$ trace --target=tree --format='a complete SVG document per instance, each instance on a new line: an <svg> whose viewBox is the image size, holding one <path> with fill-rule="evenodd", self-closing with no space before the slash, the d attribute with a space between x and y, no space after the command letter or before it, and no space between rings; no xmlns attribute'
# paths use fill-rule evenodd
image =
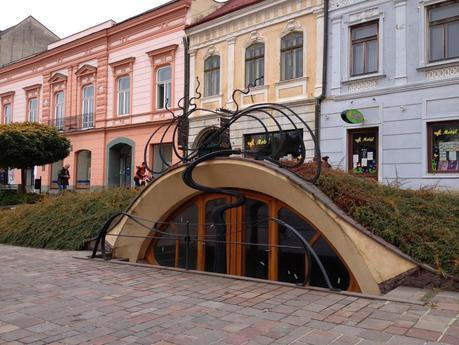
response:
<svg viewBox="0 0 459 345"><path fill-rule="evenodd" d="M21 169L21 184L20 193L25 193L26 177L26 169L56 162L68 156L70 152L70 141L53 128L41 124L24 122L26 123L14 123L6 125L0 125L0 167L5 168L16 168Z"/></svg>

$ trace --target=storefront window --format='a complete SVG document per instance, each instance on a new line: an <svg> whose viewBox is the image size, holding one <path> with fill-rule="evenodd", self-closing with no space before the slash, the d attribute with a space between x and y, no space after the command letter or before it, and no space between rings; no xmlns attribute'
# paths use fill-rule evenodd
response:
<svg viewBox="0 0 459 345"><path fill-rule="evenodd" d="M429 172L436 173L459 173L459 121L450 121L448 122L440 122L428 124L429 154Z"/></svg>
<svg viewBox="0 0 459 345"><path fill-rule="evenodd" d="M378 170L378 128L365 128L367 129L350 130L348 139L349 147L348 169L353 173L377 178Z"/></svg>
<svg viewBox="0 0 459 345"><path fill-rule="evenodd" d="M244 150L261 155L268 155L272 156L276 159L287 161L290 161L300 159L304 152L302 152L303 132L303 129L283 131L281 136L281 132L268 132L268 134L264 133L248 134L244 135Z"/></svg>

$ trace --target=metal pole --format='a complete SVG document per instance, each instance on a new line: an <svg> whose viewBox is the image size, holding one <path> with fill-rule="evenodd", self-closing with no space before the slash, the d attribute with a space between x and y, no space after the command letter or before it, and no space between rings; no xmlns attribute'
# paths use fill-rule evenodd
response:
<svg viewBox="0 0 459 345"><path fill-rule="evenodd" d="M185 269L188 270L189 268L189 254L190 236L190 222L188 221L186 222L186 226L185 247L185 256L186 254L185 261Z"/></svg>

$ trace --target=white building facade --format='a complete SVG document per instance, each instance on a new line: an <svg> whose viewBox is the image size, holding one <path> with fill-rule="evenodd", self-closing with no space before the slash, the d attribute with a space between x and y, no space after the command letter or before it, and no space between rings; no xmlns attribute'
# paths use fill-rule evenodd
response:
<svg viewBox="0 0 459 345"><path fill-rule="evenodd" d="M459 189L459 0L330 0L328 47L327 98L323 101L320 121L320 136L322 156L329 156L331 165L353 173L377 178L380 182L401 184L405 188L418 188L424 186ZM346 114L354 119L345 121Z"/></svg>

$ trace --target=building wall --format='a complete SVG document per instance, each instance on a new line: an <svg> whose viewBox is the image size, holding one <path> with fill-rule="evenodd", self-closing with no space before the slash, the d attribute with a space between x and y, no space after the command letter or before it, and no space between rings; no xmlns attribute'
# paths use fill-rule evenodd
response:
<svg viewBox="0 0 459 345"><path fill-rule="evenodd" d="M65 118L80 124L82 116L82 86L91 84L95 86L94 103L94 125L90 128L83 128L77 124L76 130L69 130L65 127L64 133L71 141L71 153L63 162L70 164L70 188L76 187L76 153L82 150L91 150L91 188L98 188L107 185L107 152L109 143L118 138L124 138L133 143L132 162L132 170L143 161L143 150L149 135L161 125L170 121L172 117L170 113L156 106L156 72L158 67L172 65L172 92L171 109L177 111L176 102L183 96L184 82L184 49L182 40L187 19L189 5L188 1L177 1L115 25L111 24L101 30L87 34L65 43L31 58L0 68L0 99L6 102L12 100L14 122L27 121L27 97L30 87L35 88L39 101L39 122L54 125L54 96L56 91L63 90L65 94ZM116 106L116 77L125 74L131 75L131 111L125 115L117 115ZM43 190L51 189L51 166L36 168L36 178L41 177ZM158 143L161 139L161 131L152 139L151 143ZM15 183L20 183L20 175L17 171ZM171 143L173 137L168 133L165 138ZM130 171L133 178L134 171Z"/></svg>
<svg viewBox="0 0 459 345"><path fill-rule="evenodd" d="M18 24L0 33L0 66L7 64L12 62L40 52L46 50L48 45L49 44L59 39L59 38L40 23L33 17L29 16Z"/></svg>
<svg viewBox="0 0 459 345"><path fill-rule="evenodd" d="M213 110L220 108L235 109L236 105L232 99L233 90L245 88L245 52L247 47L254 43L263 42L265 46L265 58L264 85L256 87L247 95L236 94L235 99L241 109L256 103L271 102L281 103L292 107L310 127L314 130L314 97L321 93L323 27L322 1L280 1L262 2L187 29L187 34L190 41L190 94L196 96L195 89L198 85L196 79L201 83L199 90L203 94L204 86L204 60L210 56L220 55L220 93L214 96L204 97L197 101L198 107ZM280 56L281 38L289 33L296 31L303 32L303 77L286 81L280 81ZM254 119L243 119L231 126L231 141L234 148L241 148L243 144L243 134L262 132L264 128ZM190 125L190 142L193 143L198 135L204 128L215 125L219 126L219 116L199 112L193 116ZM279 130L274 122L263 115L259 115L264 121L271 132ZM308 155L312 157L313 147L309 134L305 131L304 136L308 149ZM288 127L286 119L279 118L280 122ZM304 128L299 120L295 120L299 127Z"/></svg>
<svg viewBox="0 0 459 345"><path fill-rule="evenodd" d="M349 1L335 0L330 3L327 91L327 99L322 103L321 130L321 147L322 155L328 155L333 165L347 170L349 157L347 150L347 134L349 129L375 127L379 128L379 164L378 179L385 183L396 183L406 187L436 186L446 188L459 188L459 175L452 173L429 173L427 124L432 121L451 120L459 120L459 58L430 64L427 58L427 30L425 22L426 6L445 0L421 1L363 1L357 0ZM378 72L371 75L353 78L349 76L350 50L349 26L369 21L379 19L380 38L379 43L380 60ZM340 113L348 109L358 109L364 114L365 122L357 125L348 124L341 120Z"/></svg>

